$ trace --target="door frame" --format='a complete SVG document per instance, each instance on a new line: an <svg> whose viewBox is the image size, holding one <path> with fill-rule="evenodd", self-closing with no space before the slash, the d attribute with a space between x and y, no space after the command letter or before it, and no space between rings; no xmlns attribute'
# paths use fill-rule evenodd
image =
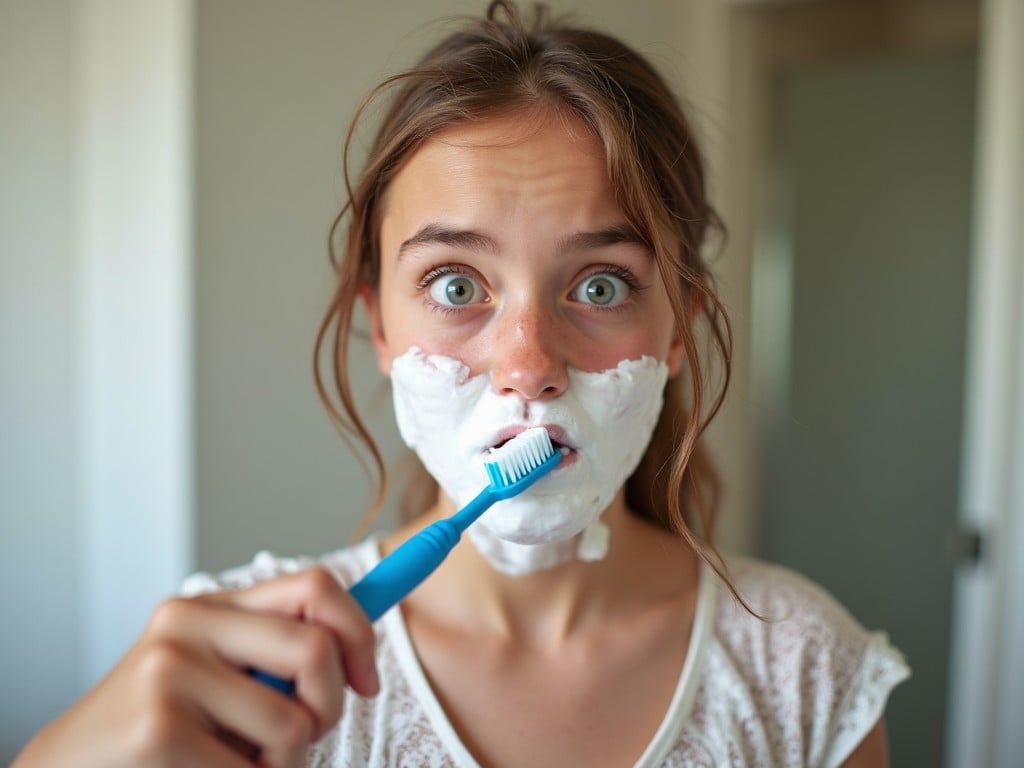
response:
<svg viewBox="0 0 1024 768"><path fill-rule="evenodd" d="M1016 722L1024 708L1024 557L1024 447L1024 225L1024 146L1024 96L1019 87L1024 67L1019 41L1024 34L1024 5L1017 0L826 0L779 2L732 0L728 13L728 44L732 66L727 90L731 125L739 162L725 168L730 177L724 183L740 231L733 234L750 265L750 411L759 420L749 437L756 443L772 414L772 404L779 382L757 327L759 318L782 325L788 318L763 317L765 284L784 279L786 246L777 239L783 234L760 228L772 218L765 209L782 199L774 185L772 80L796 68L826 64L862 54L947 50L976 45L979 55L979 90L968 317L959 517L962 527L979 529L987 538L981 562L959 568L955 576L945 751L945 766L1009 766L1011 757L1024 753L1024 736ZM777 261L775 274L758 270L762 255ZM754 462L753 495L759 485Z"/></svg>
<svg viewBox="0 0 1024 768"><path fill-rule="evenodd" d="M947 767L1017 765L1024 748L1024 729L1020 729L1020 714L1024 709L1024 400L1024 141L1024 92L1019 86L1024 73L1024 52L1018 43L1024 34L1024 5L1017 0L985 0L982 9L972 247L968 304L968 331L959 518L963 527L979 531L983 537L982 558L975 568L960 568L955 586L950 706L948 710Z"/></svg>

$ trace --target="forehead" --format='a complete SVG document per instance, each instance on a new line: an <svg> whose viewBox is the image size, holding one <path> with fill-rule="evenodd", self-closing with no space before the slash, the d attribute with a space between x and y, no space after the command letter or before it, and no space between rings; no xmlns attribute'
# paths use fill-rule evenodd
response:
<svg viewBox="0 0 1024 768"><path fill-rule="evenodd" d="M485 156L494 150L533 160L547 159L546 151L551 148L571 149L592 158L603 158L603 148L599 140L580 118L564 111L553 109L527 109L520 113L502 114L454 125L435 134L427 141L417 154L421 154L426 150L457 152L466 151Z"/></svg>
<svg viewBox="0 0 1024 768"><path fill-rule="evenodd" d="M593 210L614 208L621 218L607 171L607 163L603 146L580 119L558 112L538 113L494 117L450 127L428 139L404 163L389 185L382 201L384 215L408 212L408 208L474 207L483 203L484 199L498 200L510 206L575 205Z"/></svg>

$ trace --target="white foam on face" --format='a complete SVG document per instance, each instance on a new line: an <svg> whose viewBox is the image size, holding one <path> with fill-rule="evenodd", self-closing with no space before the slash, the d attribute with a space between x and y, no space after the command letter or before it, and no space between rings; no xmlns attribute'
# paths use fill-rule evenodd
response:
<svg viewBox="0 0 1024 768"><path fill-rule="evenodd" d="M600 516L638 464L648 444L662 406L662 395L667 376L667 365L650 357L620 362L617 367L597 373L569 369L567 389L555 399L534 402L495 392L487 373L471 377L468 368L457 359L424 353L415 347L393 361L391 372L396 419L402 437L457 507L465 506L489 482L483 462L487 452L512 431L539 426L547 427L555 440L573 448L573 456L522 494L494 505L467 531L472 541L496 569L518 576L565 562L575 556L588 560L601 559L608 550L608 534Z"/></svg>

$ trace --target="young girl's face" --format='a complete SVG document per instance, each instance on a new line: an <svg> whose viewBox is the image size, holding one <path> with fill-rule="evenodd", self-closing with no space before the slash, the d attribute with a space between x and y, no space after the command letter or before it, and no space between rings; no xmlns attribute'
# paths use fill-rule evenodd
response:
<svg viewBox="0 0 1024 768"><path fill-rule="evenodd" d="M622 485L641 460L658 417L665 380L680 365L681 345L674 333L674 315L653 257L629 225L611 190L601 147L580 124L553 115L547 119L499 118L453 129L424 144L398 173L382 199L380 284L377 295L366 295L380 368L391 376L399 431L438 482L451 507L464 505L488 482L482 466L488 452L528 427L544 426L564 456L555 470L524 493L494 505L468 531L479 551L498 569L518 576L577 557L588 560L603 558L608 545L604 516L612 506L624 507Z"/></svg>
<svg viewBox="0 0 1024 768"><path fill-rule="evenodd" d="M603 149L581 123L555 113L543 119L512 116L456 127L433 138L412 155L388 187L382 204L380 281L377 297L368 296L379 365L386 375L393 359L413 347L463 361L474 375L489 372L494 390L528 400L557 398L568 386L567 370L600 371L646 355L667 363L670 376L678 370L681 352L670 304L653 256L630 226L611 189Z"/></svg>

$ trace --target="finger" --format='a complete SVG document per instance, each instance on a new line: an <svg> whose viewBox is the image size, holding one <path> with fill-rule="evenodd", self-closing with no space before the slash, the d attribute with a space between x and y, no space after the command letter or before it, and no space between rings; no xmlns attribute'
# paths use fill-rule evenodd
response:
<svg viewBox="0 0 1024 768"><path fill-rule="evenodd" d="M323 625L301 622L283 615L240 610L234 606L204 599L171 601L160 608L154 618L155 632L163 641L151 640L152 654L158 651L160 642L169 643L172 649L183 647L199 650L207 664L235 677L248 688L275 701L289 701L276 691L258 683L242 671L252 667L295 681L297 699L309 712L317 738L331 728L341 716L345 683L340 650L334 632ZM190 659L182 658L177 661L184 666Z"/></svg>
<svg viewBox="0 0 1024 768"><path fill-rule="evenodd" d="M175 763L183 768L194 766L218 766L218 768L252 768L253 761L258 756L250 745L239 744L219 737L196 726L194 738L181 740L185 742L185 748L182 752L181 763ZM303 755L296 762L272 764L261 760L261 764L293 768L302 765Z"/></svg>
<svg viewBox="0 0 1024 768"><path fill-rule="evenodd" d="M340 648L346 677L352 688L362 695L373 696L379 691L379 683L375 662L375 637L372 626L362 609L351 596L326 569L312 568L262 583L248 589L217 594L211 597L249 610L281 613L328 627L335 635Z"/></svg>
<svg viewBox="0 0 1024 768"><path fill-rule="evenodd" d="M259 765L272 767L302 765L310 745L321 735L317 733L315 719L299 699L284 697L247 676L239 676L237 670L225 668L205 678L207 686L199 685L195 689L205 715L217 724L215 731L219 738L237 752L251 759L259 757Z"/></svg>
<svg viewBox="0 0 1024 768"><path fill-rule="evenodd" d="M266 617L259 635L251 633L229 638L225 635L214 640L218 654L232 664L231 671L237 674L238 668L254 666L264 672L294 682L296 698L308 709L314 724L315 739L320 737L336 723L342 714L346 679L342 667L342 660L335 635L326 627L275 617ZM246 683L277 700L289 701L288 697L253 677L246 675Z"/></svg>
<svg viewBox="0 0 1024 768"><path fill-rule="evenodd" d="M147 708L125 724L128 728L129 748L133 764L179 766L215 765L227 768L252 768L252 760L242 750L233 748L198 720L187 705L165 701Z"/></svg>
<svg viewBox="0 0 1024 768"><path fill-rule="evenodd" d="M158 744L183 736L190 724L197 725L229 747L237 754L250 759L259 756L261 764L275 767L301 764L309 745L314 739L315 720L309 709L299 700L287 698L260 684L215 655L198 656L172 642L161 642L147 648L140 662L141 673L150 690L159 691L149 702L143 722L152 722L160 727L150 729L165 738L150 739Z"/></svg>

